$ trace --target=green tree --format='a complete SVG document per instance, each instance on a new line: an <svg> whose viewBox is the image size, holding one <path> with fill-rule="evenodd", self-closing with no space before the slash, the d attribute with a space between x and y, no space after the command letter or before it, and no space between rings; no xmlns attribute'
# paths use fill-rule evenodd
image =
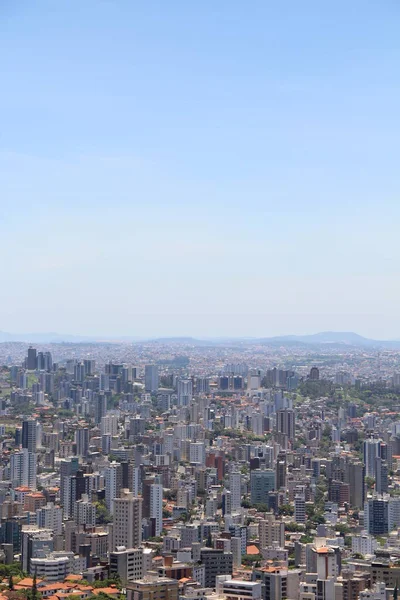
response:
<svg viewBox="0 0 400 600"><path fill-rule="evenodd" d="M296 523L297 522L288 522L290 523L285 523L285 530L289 532L303 532L304 530L304 525Z"/></svg>
<svg viewBox="0 0 400 600"><path fill-rule="evenodd" d="M22 569L20 563L16 562L17 563L13 563L10 565L6 565L0 564L0 578L4 579L12 575L15 577L25 577L26 575Z"/></svg>
<svg viewBox="0 0 400 600"><path fill-rule="evenodd" d="M256 565L257 561L258 563L260 558L259 554L253 555L244 554L242 558L242 564L249 566Z"/></svg>
<svg viewBox="0 0 400 600"><path fill-rule="evenodd" d="M314 538L312 536L308 535L304 535L300 537L300 542L304 544L311 543L312 543Z"/></svg>
<svg viewBox="0 0 400 600"><path fill-rule="evenodd" d="M263 503L258 503L253 505L253 507L259 512L268 512L269 510L269 508L267 504Z"/></svg>
<svg viewBox="0 0 400 600"><path fill-rule="evenodd" d="M348 525L346 524L337 524L335 527L336 531L338 531L343 538L345 535L350 533L350 529Z"/></svg>
<svg viewBox="0 0 400 600"><path fill-rule="evenodd" d="M37 585L36 570L33 577L32 589L29 591L28 595L28 599L31 600L39 600L39 595L37 587Z"/></svg>
<svg viewBox="0 0 400 600"><path fill-rule="evenodd" d="M358 552L356 552L352 554L352 557L356 559L364 560L365 559L364 555Z"/></svg>
<svg viewBox="0 0 400 600"><path fill-rule="evenodd" d="M95 581L91 584L94 588L98 589L110 587L112 585L114 585L118 587L118 588L121 587L121 578L119 574L115 573L111 578L103 579L104 580Z"/></svg>
<svg viewBox="0 0 400 600"><path fill-rule="evenodd" d="M97 524L103 525L111 522L112 518L107 508L104 500L102 500L95 503L96 511L96 518Z"/></svg>
<svg viewBox="0 0 400 600"><path fill-rule="evenodd" d="M292 516L294 513L294 508L289 504L284 504L278 507L278 513L279 515Z"/></svg>
<svg viewBox="0 0 400 600"><path fill-rule="evenodd" d="M365 483L368 489L368 490L372 490L375 484L375 480L373 477L367 476L365 478Z"/></svg>

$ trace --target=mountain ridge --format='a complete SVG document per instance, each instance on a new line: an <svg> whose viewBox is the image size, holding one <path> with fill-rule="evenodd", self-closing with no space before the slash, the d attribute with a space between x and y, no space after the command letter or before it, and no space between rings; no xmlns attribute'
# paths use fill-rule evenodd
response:
<svg viewBox="0 0 400 600"><path fill-rule="evenodd" d="M173 343L195 345L219 345L236 343L251 345L255 344L274 345L342 345L346 346L400 348L400 340L377 340L365 337L354 332L325 331L312 334L298 335L288 335L265 337L232 337L198 338L187 336L146 337L132 336L104 336L61 334L54 332L42 332L14 334L0 330L0 343L14 342L29 343L114 343L122 342L131 343Z"/></svg>

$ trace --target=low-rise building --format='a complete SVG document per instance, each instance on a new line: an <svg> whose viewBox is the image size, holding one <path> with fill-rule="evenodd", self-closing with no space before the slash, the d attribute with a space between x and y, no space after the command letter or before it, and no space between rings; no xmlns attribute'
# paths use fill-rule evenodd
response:
<svg viewBox="0 0 400 600"><path fill-rule="evenodd" d="M146 577L146 578L129 582L126 587L126 594L127 600L178 600L178 594L179 584L177 580L164 577Z"/></svg>

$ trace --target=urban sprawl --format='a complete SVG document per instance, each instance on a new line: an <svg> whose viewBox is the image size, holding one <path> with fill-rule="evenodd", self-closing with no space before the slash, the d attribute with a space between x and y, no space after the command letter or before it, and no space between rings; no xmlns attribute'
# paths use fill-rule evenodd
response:
<svg viewBox="0 0 400 600"><path fill-rule="evenodd" d="M29 344L13 342L0 344L0 600L18 598L59 600L64 599L111 598L133 600L397 600L400 577L400 349L339 344L264 343L253 341L199 342L188 338L132 343L77 343Z"/></svg>

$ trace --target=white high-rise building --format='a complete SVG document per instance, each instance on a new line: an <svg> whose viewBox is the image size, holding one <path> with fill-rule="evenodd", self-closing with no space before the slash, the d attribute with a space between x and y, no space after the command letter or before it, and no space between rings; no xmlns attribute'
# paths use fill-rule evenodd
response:
<svg viewBox="0 0 400 600"><path fill-rule="evenodd" d="M155 518L155 536L160 536L162 529L162 516L163 494L163 488L162 484L155 483L150 486L150 518Z"/></svg>
<svg viewBox="0 0 400 600"><path fill-rule="evenodd" d="M273 547L277 543L279 548L283 548L285 544L285 526L283 522L276 519L273 513L267 513L264 520L259 521L259 539L261 548Z"/></svg>
<svg viewBox="0 0 400 600"><path fill-rule="evenodd" d="M191 404L193 397L193 384L191 379L179 379L177 385L177 402L178 406L188 406Z"/></svg>
<svg viewBox="0 0 400 600"><path fill-rule="evenodd" d="M203 465L205 464L205 446L203 442L191 442L189 449L189 459L190 463L197 463Z"/></svg>
<svg viewBox="0 0 400 600"><path fill-rule="evenodd" d="M134 496L138 496L139 492L140 469L139 467L138 467L133 467L132 472L132 491L134 495Z"/></svg>
<svg viewBox="0 0 400 600"><path fill-rule="evenodd" d="M78 526L81 525L96 526L96 508L94 504L89 500L89 496L87 494L83 494L80 500L75 502L74 511L74 519Z"/></svg>
<svg viewBox="0 0 400 600"><path fill-rule="evenodd" d="M118 574L122 583L124 584L129 581L134 581L142 578L143 574L143 549L135 548L127 549L123 547L119 547L117 551L110 552L110 576L116 575Z"/></svg>
<svg viewBox="0 0 400 600"><path fill-rule="evenodd" d="M235 511L240 510L241 506L241 476L240 472L233 472L229 474L229 487L231 494L231 508L232 512Z"/></svg>
<svg viewBox="0 0 400 600"><path fill-rule="evenodd" d="M27 448L22 448L22 449L12 454L10 462L11 480L17 484L15 485L26 486L33 490L36 490L37 464L37 457L36 453L29 452Z"/></svg>
<svg viewBox="0 0 400 600"><path fill-rule="evenodd" d="M359 553L365 555L373 555L375 550L378 546L378 543L375 537L364 532L359 535L355 535L351 537L352 547L352 553Z"/></svg>
<svg viewBox="0 0 400 600"><path fill-rule="evenodd" d="M167 454L173 454L174 446L174 435L172 434L164 434L163 438L164 448L164 453Z"/></svg>
<svg viewBox="0 0 400 600"><path fill-rule="evenodd" d="M121 489L121 497L114 499L114 517L112 527L112 551L116 550L119 546L125 546L125 548L137 548L141 546L142 538L142 499L136 497L129 490Z"/></svg>
<svg viewBox="0 0 400 600"><path fill-rule="evenodd" d="M181 441L186 440L188 437L188 428L187 424L182 423L178 423L178 424L174 426L174 438L178 439Z"/></svg>
<svg viewBox="0 0 400 600"><path fill-rule="evenodd" d="M338 555L332 547L323 547L310 547L310 555L309 557L310 563L317 574L318 579L327 580L332 578L336 579L339 573Z"/></svg>
<svg viewBox="0 0 400 600"><path fill-rule="evenodd" d="M264 419L264 415L260 414L261 413L256 413L251 416L251 426L252 432L256 435L261 435L264 433L263 424Z"/></svg>
<svg viewBox="0 0 400 600"><path fill-rule="evenodd" d="M118 416L114 414L107 414L101 418L101 422L100 427L101 431L101 435L106 435L108 434L112 436L118 436Z"/></svg>
<svg viewBox="0 0 400 600"><path fill-rule="evenodd" d="M364 441L364 456L365 472L366 476L375 478L376 474L376 458L381 456L381 448L382 440L376 439L368 439Z"/></svg>
<svg viewBox="0 0 400 600"><path fill-rule="evenodd" d="M122 484L122 468L120 463L115 462L111 462L105 471L105 497L106 505L109 511L113 514L114 504L114 499L119 497Z"/></svg>
<svg viewBox="0 0 400 600"><path fill-rule="evenodd" d="M47 503L46 505L36 510L36 522L37 526L41 528L54 530L53 531L55 535L62 535L62 522L63 512L61 507L56 505L53 503Z"/></svg>

